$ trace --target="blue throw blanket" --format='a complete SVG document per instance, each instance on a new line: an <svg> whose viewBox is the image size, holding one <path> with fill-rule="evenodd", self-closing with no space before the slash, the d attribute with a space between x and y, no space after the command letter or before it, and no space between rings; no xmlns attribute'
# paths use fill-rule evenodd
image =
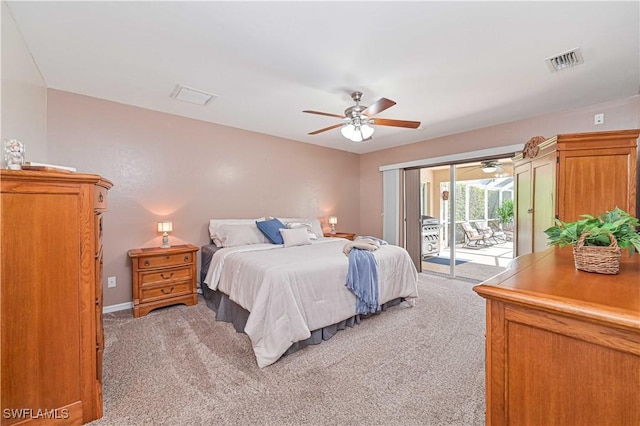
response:
<svg viewBox="0 0 640 426"><path fill-rule="evenodd" d="M370 251L353 248L349 253L349 265L346 286L356 295L356 312L360 314L376 313L379 309L378 276L377 265L373 253Z"/></svg>

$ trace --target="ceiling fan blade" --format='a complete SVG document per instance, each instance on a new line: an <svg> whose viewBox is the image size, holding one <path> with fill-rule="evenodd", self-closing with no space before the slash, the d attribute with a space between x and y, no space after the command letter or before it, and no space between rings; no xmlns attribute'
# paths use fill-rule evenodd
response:
<svg viewBox="0 0 640 426"><path fill-rule="evenodd" d="M396 102L386 98L381 98L373 104L369 106L361 112L366 116L371 117L395 105Z"/></svg>
<svg viewBox="0 0 640 426"><path fill-rule="evenodd" d="M334 125L312 132L308 133L308 135L314 135L320 133L337 128L343 126L343 123L339 123L339 124Z"/></svg>
<svg viewBox="0 0 640 426"><path fill-rule="evenodd" d="M390 119L378 118L373 118L373 124L378 125L387 126L400 127L416 129L420 126L421 122Z"/></svg>
<svg viewBox="0 0 640 426"><path fill-rule="evenodd" d="M343 115L328 113L310 110L305 110L301 112L307 113L320 115L332 117L340 118L342 119L346 117Z"/></svg>

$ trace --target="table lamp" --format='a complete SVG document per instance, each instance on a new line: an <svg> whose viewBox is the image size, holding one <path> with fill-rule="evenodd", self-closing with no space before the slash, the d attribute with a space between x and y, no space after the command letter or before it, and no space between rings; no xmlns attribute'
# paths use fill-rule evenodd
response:
<svg viewBox="0 0 640 426"><path fill-rule="evenodd" d="M330 216L328 220L329 224L331 225L331 229L330 233L332 234L336 234L336 224L338 223L337 218L336 216Z"/></svg>
<svg viewBox="0 0 640 426"><path fill-rule="evenodd" d="M170 246L168 242L168 233L173 231L172 230L172 222L168 221L163 221L165 222L158 222L157 224L157 228L158 232L162 232L163 234L162 239L162 243L161 248L169 248Z"/></svg>

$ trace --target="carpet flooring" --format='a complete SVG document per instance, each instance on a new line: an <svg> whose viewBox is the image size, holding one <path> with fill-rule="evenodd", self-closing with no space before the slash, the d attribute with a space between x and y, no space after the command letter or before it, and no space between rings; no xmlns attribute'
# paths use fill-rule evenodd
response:
<svg viewBox="0 0 640 426"><path fill-rule="evenodd" d="M331 339L319 345L307 347L263 369L258 368L247 335L236 333L230 324L216 321L203 301L192 307L180 305L156 310L144 317L134 320L129 310L104 315L105 343L103 386L104 416L90 425L473 425L484 425L484 301L471 290L473 283L420 273L418 301L415 306L399 305L356 326L339 332Z"/></svg>

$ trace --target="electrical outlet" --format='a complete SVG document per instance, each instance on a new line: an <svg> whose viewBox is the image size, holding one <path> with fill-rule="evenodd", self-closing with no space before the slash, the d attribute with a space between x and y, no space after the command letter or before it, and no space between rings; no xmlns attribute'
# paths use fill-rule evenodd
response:
<svg viewBox="0 0 640 426"><path fill-rule="evenodd" d="M599 125L604 123L604 113L594 114L594 123L595 125Z"/></svg>
<svg viewBox="0 0 640 426"><path fill-rule="evenodd" d="M110 277L109 276L107 280L108 288L112 288L116 287L116 277L114 276Z"/></svg>

